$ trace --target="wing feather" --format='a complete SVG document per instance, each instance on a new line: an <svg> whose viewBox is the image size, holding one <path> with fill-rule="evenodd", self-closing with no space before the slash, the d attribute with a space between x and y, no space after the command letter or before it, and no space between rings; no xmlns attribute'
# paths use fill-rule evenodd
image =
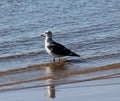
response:
<svg viewBox="0 0 120 101"><path fill-rule="evenodd" d="M47 46L54 54L64 56L68 55L72 52L64 46L58 43L54 42L52 44Z"/></svg>

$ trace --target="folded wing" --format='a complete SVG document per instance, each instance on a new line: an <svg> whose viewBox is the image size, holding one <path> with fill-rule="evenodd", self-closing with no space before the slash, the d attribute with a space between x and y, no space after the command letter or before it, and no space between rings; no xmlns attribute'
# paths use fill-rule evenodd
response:
<svg viewBox="0 0 120 101"><path fill-rule="evenodd" d="M79 56L79 55L73 52L62 45L58 43L54 42L52 44L47 46L51 51L52 52L57 55L64 56Z"/></svg>

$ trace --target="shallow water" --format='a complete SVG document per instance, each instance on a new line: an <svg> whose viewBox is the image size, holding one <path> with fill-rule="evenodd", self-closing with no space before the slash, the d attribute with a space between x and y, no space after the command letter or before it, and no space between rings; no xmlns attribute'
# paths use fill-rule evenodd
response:
<svg viewBox="0 0 120 101"><path fill-rule="evenodd" d="M117 0L108 1L104 0L100 1L94 0L95 1L83 0L69 1L64 0L62 3L60 0L56 0L53 2L41 0L42 1L32 0L19 0L21 1L13 0L6 0L8 1L1 0L0 3L0 71L2 71L17 68L25 67L31 65L40 63L51 60L51 58L44 50L44 38L40 37L40 34L47 30L51 30L54 34L55 40L65 45L70 49L76 52L81 55L81 58L91 58L95 56L104 56L102 57L108 56L115 54L116 56L120 54L120 33L119 35L120 29L120 8L119 1Z"/></svg>
<svg viewBox="0 0 120 101"><path fill-rule="evenodd" d="M116 95L112 97L113 100L118 99L120 99L115 97L116 96L119 94L120 76L120 63L103 66L97 67L91 67L83 65L78 67L79 66L75 67L76 66L72 63L67 61L61 61L63 62L58 62L42 64L31 66L25 68L21 68L12 70L9 70L4 72L0 72L0 97L1 99L6 101L11 101L16 99L18 100L22 98L17 97L19 93L24 91L24 95L33 93L32 94L30 98L30 100L31 101L32 101L31 98L32 96L32 99L37 99L36 101L40 99L44 99L45 101L48 100L44 96L45 93L48 98L56 98L56 100L60 100L59 96L62 96L64 100L66 98L76 99L78 100L82 94L87 97L83 97L82 99L84 99L89 96L85 95L82 92L85 90L85 92L87 91L86 88L88 88L88 90L101 88L103 89L100 94L96 94L100 91L94 91L92 90L91 96L95 95L94 96L94 101L102 94L104 94L106 92L106 95L111 97L112 96L108 94L108 92L104 91L107 87L109 91L110 94L111 92ZM15 92L14 98L9 97L11 96L13 96L14 91L18 92L16 94ZM66 94L66 90L70 90L71 93L67 94ZM23 100L29 99L26 95ZM36 94L42 94L38 96L41 98L36 97ZM5 100L5 95L10 99L6 100L8 99ZM80 96L77 96L75 97L74 93L76 93ZM62 94L60 94L59 95L60 91L58 90L62 90ZM108 97L103 97L106 99L111 99ZM114 88L115 87L114 91L110 88ZM70 96L69 98L69 94L73 94ZM115 94L116 90L118 93ZM117 85L119 87L116 89ZM77 89L76 92L75 91L75 89ZM64 94L65 92L65 95L62 95ZM34 91L35 88L35 93ZM23 91L18 91L21 90ZM102 97L101 100L103 99ZM106 101L108 100L103 100ZM29 91L30 89L30 93ZM38 91L39 89L39 93Z"/></svg>
<svg viewBox="0 0 120 101"><path fill-rule="evenodd" d="M13 90L30 88L47 86L52 85L61 85L87 81L114 77L119 79L117 83L119 83L120 67L119 65L120 61L120 1L118 0L62 0L64 1L58 0L51 1L39 0L1 0L0 3L0 91L6 91ZM64 57L62 62L52 63L52 57L48 55L45 51L44 46L44 38L39 35L47 30L51 30L53 33L54 40L63 44L70 49L77 53L81 56L80 58L68 57Z"/></svg>

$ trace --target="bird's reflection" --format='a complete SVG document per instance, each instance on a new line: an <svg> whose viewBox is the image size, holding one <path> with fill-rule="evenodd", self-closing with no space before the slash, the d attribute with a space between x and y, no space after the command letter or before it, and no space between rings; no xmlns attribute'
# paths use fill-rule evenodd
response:
<svg viewBox="0 0 120 101"><path fill-rule="evenodd" d="M47 85L48 93L48 98L55 98L55 85L53 80L51 79L49 80L47 80L48 86Z"/></svg>
<svg viewBox="0 0 120 101"><path fill-rule="evenodd" d="M55 77L56 75L57 74L61 72L61 71L65 71L66 70L65 65L67 63L63 62L57 62L55 63L56 62L50 64L50 65L46 67L46 73L47 75ZM52 98L52 99L56 97L55 86L55 80L56 79L50 78L46 80L48 87L47 85L48 94L48 98Z"/></svg>

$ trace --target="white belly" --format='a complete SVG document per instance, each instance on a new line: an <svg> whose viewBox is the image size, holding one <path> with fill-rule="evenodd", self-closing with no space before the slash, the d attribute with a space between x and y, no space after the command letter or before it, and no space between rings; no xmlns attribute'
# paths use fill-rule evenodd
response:
<svg viewBox="0 0 120 101"><path fill-rule="evenodd" d="M53 56L53 55L50 49L46 46L45 45L45 49L47 53Z"/></svg>

